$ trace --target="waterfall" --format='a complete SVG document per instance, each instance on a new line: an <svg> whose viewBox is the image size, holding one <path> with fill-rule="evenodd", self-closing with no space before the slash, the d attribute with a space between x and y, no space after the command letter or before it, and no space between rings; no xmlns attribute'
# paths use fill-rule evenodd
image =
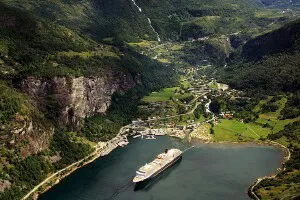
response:
<svg viewBox="0 0 300 200"><path fill-rule="evenodd" d="M154 28L152 25L152 23L149 17L148 17L144 14L147 18L148 20L148 22L151 28L156 35L157 37L158 42L161 42L161 39L159 34ZM141 12L142 14L142 9L136 4L135 0L131 0L135 6L136 6L140 13Z"/></svg>
<svg viewBox="0 0 300 200"><path fill-rule="evenodd" d="M152 23L150 19L149 17L148 20L150 26L157 36L157 39L160 43L161 41L160 37L158 33L154 28L152 25Z"/></svg>
<svg viewBox="0 0 300 200"><path fill-rule="evenodd" d="M136 4L135 0L132 0L133 4L137 7L140 12L142 12L142 9Z"/></svg>

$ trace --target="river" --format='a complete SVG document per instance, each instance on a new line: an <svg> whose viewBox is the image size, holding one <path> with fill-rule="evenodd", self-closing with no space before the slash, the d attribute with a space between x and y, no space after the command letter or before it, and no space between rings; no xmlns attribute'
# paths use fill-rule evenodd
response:
<svg viewBox="0 0 300 200"><path fill-rule="evenodd" d="M188 200L201 199L210 200L233 199L249 199L247 192L248 186L259 177L274 173L280 167L283 154L281 151L272 147L251 145L208 144L200 144L184 153L182 160L155 179L144 185L136 185L131 182L137 169L144 164L153 160L157 154L163 152L165 148L175 147L184 150L187 146L176 139L163 136L155 140L135 139L131 139L129 145L123 148L118 148L104 158L100 158L88 165L78 170L66 178L47 192L40 196L38 200L104 200L108 199L129 200Z"/></svg>

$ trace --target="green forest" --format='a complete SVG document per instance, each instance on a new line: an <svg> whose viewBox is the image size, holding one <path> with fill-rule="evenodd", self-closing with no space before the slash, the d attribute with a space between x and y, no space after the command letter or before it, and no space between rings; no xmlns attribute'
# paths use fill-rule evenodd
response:
<svg viewBox="0 0 300 200"><path fill-rule="evenodd" d="M208 95L211 111L218 114L225 110L234 112L234 118L243 119L245 123L255 123L269 129L273 133L263 140L283 141L291 149L292 157L285 165L287 171L279 173L276 179L262 181L256 190L269 190L289 182L299 184L299 174L293 175L299 168L299 121L295 120L300 116L300 53L300 24L298 7L282 1L268 0L257 1L249 0L159 0L135 1L142 11L135 6L132 1L118 0L62 0L58 1L52 0L0 0L0 182L5 179L11 185L0 194L0 199L7 200L19 199L44 179L55 172L91 154L95 149L95 143L108 141L116 136L121 127L138 118L147 119L149 112L140 111L138 106L151 104L140 100L152 92L177 86L186 91L178 97L175 110L175 114L186 114L186 105L195 99L197 95L184 93L191 87L178 84L187 69L194 68L200 69L197 77L214 78L219 82L227 84L232 88L243 91L241 99L232 99L227 96ZM114 79L122 79L129 75L135 86L125 92L113 92L107 111L103 114L95 110L93 114L85 115L77 125L63 124L60 120L62 109L56 93L61 88L47 85L54 78L102 77L104 82ZM282 125L283 130L275 132L276 123L269 119L261 120L261 114L278 114L278 121L291 122ZM192 113L200 121L203 116L209 118L203 103L198 105ZM30 97L41 83L45 91L49 88L50 93L40 95L38 100ZM25 94L22 84L26 79L35 77L37 80L30 85L33 89ZM163 41L157 42L157 34ZM299 0L294 0L295 5L300 4ZM173 50L167 49L168 45L173 46ZM175 96L167 100L176 101ZM86 100L91 98L85 93ZM285 101L281 108L280 101ZM68 110L64 115L71 115ZM213 126L209 130L214 133ZM72 102L75 108L77 102Z"/></svg>

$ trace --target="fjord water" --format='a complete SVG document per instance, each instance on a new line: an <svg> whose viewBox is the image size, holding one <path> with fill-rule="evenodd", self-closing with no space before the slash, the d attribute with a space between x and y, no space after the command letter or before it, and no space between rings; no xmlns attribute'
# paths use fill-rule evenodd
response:
<svg viewBox="0 0 300 200"><path fill-rule="evenodd" d="M165 137L161 137L156 140L150 140L134 139L130 140L130 145L123 148L118 148L105 158L100 158L75 172L48 191L40 196L39 200L103 200L108 199L131 200L165 200L202 199L209 200L232 199L250 199L247 195L247 189L251 183L259 177L274 173L279 166L282 158L282 152L272 147L250 145L202 144L184 153L182 160L153 180L143 185L136 185L131 182L137 169L144 164L153 160L157 154L163 152L165 148L179 148L183 150L188 147L175 139Z"/></svg>

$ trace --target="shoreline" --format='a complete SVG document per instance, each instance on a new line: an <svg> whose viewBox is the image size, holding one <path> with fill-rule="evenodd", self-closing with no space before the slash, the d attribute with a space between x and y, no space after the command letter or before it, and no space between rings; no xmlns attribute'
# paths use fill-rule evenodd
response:
<svg viewBox="0 0 300 200"><path fill-rule="evenodd" d="M24 200L32 196L33 200L37 200L40 195L46 192L56 185L60 183L63 179L67 177L80 168L89 164L99 158L103 152L105 152L107 146L111 145L113 141L117 139L120 135L119 133L117 136L108 141L104 147L97 149L89 155L82 159L54 173L48 177L38 185L36 186L21 199ZM193 138L189 143L197 142L201 144L216 145L238 145L243 146L248 145L271 146L281 150L283 153L283 159L280 164L283 164L289 160L291 155L290 150L286 147L274 141L269 140L265 141L258 141L236 142L225 141L221 142L207 141L195 138ZM260 198L255 194L254 189L262 180L266 179L275 178L279 172L275 174L270 176L259 177L254 183L250 185L248 189L248 193L249 197L256 200L260 200ZM40 191L38 190L47 184L52 183L47 186ZM116 145L107 155L115 149L119 147ZM281 170L280 172L284 171L285 169L280 168ZM169 137L173 137L175 136L167 135Z"/></svg>
<svg viewBox="0 0 300 200"><path fill-rule="evenodd" d="M32 199L37 200L39 196L40 195L46 192L56 185L60 183L63 179L67 177L80 168L89 164L102 156L101 154L107 149L105 148L113 143L111 142L115 140L121 135L119 134L116 136L108 141L104 147L98 149L96 146L96 148L91 154L74 163L73 163L62 169L52 174L45 179L39 184L36 186L25 195L21 198L21 200L25 200L32 196ZM38 190L47 184L47 183L51 183L51 185L49 185L42 189L42 191ZM111 152L119 146L115 146L112 150L111 148L110 151L107 155Z"/></svg>
<svg viewBox="0 0 300 200"><path fill-rule="evenodd" d="M284 157L290 157L290 152L288 148L281 144L274 141L269 140L263 141L254 141L256 140L250 141L242 141L238 142L234 141L219 141L221 142L202 140L197 138L193 138L191 141L192 145L193 143L200 144L217 145L223 145L221 144L228 145L234 145L239 146L237 145L243 146L247 146L245 145L252 146L250 145L257 146L271 146L276 148L282 150L285 155Z"/></svg>
<svg viewBox="0 0 300 200"><path fill-rule="evenodd" d="M257 180L248 187L247 193L250 198L256 200L261 200L257 195L254 190L257 185L262 181L266 179L272 179L277 177L277 175L281 172L283 172L287 169L283 168L283 166L286 162L290 160L291 155L291 151L285 146L277 142L271 140L261 141L255 141L239 142L235 142L225 141L221 142L209 141L202 140L197 138L193 138L190 143L195 142L201 142L201 144L205 144L210 145L208 144L214 145L218 145L222 144L229 145L238 145L242 146L249 145L268 146L273 147L282 151L283 153L283 159L281 160L281 164L282 166L279 171L271 175L257 178Z"/></svg>
<svg viewBox="0 0 300 200"><path fill-rule="evenodd" d="M277 175L281 172L283 172L287 169L282 167L281 166L280 171L274 174L269 176L259 177L254 183L249 186L248 191L248 196L253 199L256 200L261 200L257 195L254 190L257 185L262 181L268 179L272 179L277 177ZM283 165L288 161L290 160L291 155L291 151L285 146L277 142L273 141L268 141L273 144L269 145L271 146L275 146L276 148L280 148L285 154L285 155L282 162L280 163Z"/></svg>

